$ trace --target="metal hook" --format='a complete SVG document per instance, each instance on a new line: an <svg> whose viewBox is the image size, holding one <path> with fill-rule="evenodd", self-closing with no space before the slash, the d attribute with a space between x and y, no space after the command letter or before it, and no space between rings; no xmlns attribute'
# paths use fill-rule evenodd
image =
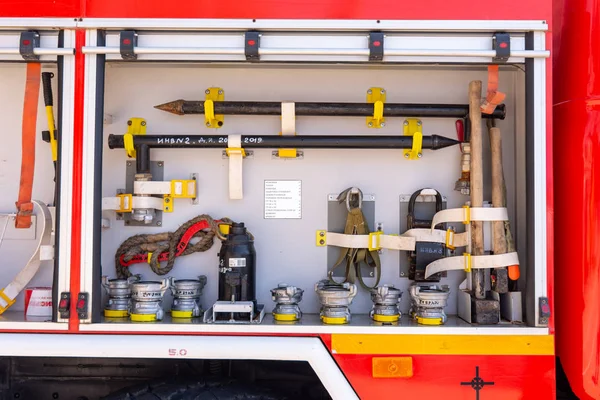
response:
<svg viewBox="0 0 600 400"><path fill-rule="evenodd" d="M346 207L349 213L353 209L362 209L362 202L363 196L362 191L358 188L354 187L350 187L339 194L337 199L340 204L344 202L346 203Z"/></svg>

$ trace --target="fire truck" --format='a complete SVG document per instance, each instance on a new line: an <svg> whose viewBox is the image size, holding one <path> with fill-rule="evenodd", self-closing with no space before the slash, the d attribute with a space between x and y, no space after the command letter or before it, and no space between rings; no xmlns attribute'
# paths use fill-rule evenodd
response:
<svg viewBox="0 0 600 400"><path fill-rule="evenodd" d="M508 0L498 5L467 0L415 2L309 1L138 2L127 0L0 1L0 107L4 119L0 156L0 399L370 399L412 397L427 399L598 399L598 263L596 255L597 214L594 157L599 148L596 138L596 24L600 19L594 2Z"/></svg>

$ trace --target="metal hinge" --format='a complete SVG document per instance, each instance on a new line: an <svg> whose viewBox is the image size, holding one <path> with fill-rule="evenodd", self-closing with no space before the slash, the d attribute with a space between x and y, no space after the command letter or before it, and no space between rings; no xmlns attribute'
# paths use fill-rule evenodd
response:
<svg viewBox="0 0 600 400"><path fill-rule="evenodd" d="M58 312L59 314L61 319L68 319L70 316L70 302L71 294L68 292L63 292L60 294L60 298L58 308Z"/></svg>
<svg viewBox="0 0 600 400"><path fill-rule="evenodd" d="M550 317L551 315L550 306L547 297L540 297L539 300L539 324L542 325L547 325Z"/></svg>
<svg viewBox="0 0 600 400"><path fill-rule="evenodd" d="M492 61L502 63L507 62L510 57L511 50L510 41L510 34L506 33L496 32L493 37L493 48L496 52L495 58L494 56Z"/></svg>
<svg viewBox="0 0 600 400"><path fill-rule="evenodd" d="M89 294L85 292L82 292L78 294L76 306L76 311L79 319L82 320L88 319L88 312Z"/></svg>

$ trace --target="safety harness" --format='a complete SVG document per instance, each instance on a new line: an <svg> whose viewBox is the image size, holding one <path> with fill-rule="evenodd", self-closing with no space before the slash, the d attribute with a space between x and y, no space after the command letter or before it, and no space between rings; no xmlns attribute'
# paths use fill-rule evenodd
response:
<svg viewBox="0 0 600 400"><path fill-rule="evenodd" d="M336 262L330 270L328 275L330 280L334 281L333 276L334 270L343 264L345 265L345 280L341 283L346 282L354 284L357 279L362 288L369 289L376 287L379 283L381 274L381 264L378 252L377 250L369 250L367 245L359 247L342 247L340 254ZM341 203L345 202L348 213L345 227L344 234L349 235L367 235L370 233L367 222L362 212L362 193L360 189L352 187L345 190L338 196L338 201ZM367 266L374 269L375 284L371 287L365 284L362 278L361 267L363 263Z"/></svg>

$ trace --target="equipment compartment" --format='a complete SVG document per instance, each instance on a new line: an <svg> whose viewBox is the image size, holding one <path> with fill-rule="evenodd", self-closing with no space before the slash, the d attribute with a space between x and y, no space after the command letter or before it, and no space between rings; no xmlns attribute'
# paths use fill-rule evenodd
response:
<svg viewBox="0 0 600 400"><path fill-rule="evenodd" d="M234 331L298 332L414 330L420 327L409 315L411 281L400 274L400 257L407 258L408 252L384 249L379 252L382 272L380 284L392 284L403 292L399 307L402 315L398 326L376 326L368 316L373 305L369 292L360 287L351 305L352 321L346 325L323 325L318 317L320 307L314 284L327 277L328 251L337 254L340 248L315 245L316 231L330 229L329 212L333 197L349 187L358 187L373 198L375 224L369 223L370 232L380 229L387 234L402 234L400 221L406 221L403 203L416 190L432 187L441 193L448 209L462 207L470 198L453 189L461 173L461 154L458 144L436 150L422 149L422 158L407 160L402 149L318 149L297 147L303 156L296 159L278 159L275 149L245 148L252 153L243 159L243 199L231 200L228 195L229 161L223 148L151 148L150 160L162 169L162 181L187 180L195 173L198 195L195 201L175 198L171 212L158 212L155 221L147 227L127 221L113 211L102 211L102 220L94 219L95 228L84 232L84 260L83 290L92 294L92 325L82 325L82 330L219 332ZM99 209L103 198L114 197L126 189L126 169L137 163L121 148L109 148L109 135L124 135L132 118L144 118L145 135L177 136L179 145L194 135L235 135L278 136L282 129L281 115L225 115L220 129L207 128L204 115L177 115L159 110L154 106L180 99L205 101L205 92L214 88L224 91L224 101L364 103L369 88L385 88L385 103L468 105L468 82L481 79L485 98L488 65L435 65L428 63L386 65L314 64L181 63L120 61L113 55L89 79L87 87L103 95L102 128L98 121L102 104L88 104L84 186L84 216L90 224L92 212ZM182 224L202 214L243 222L256 240L256 300L268 312L260 325L210 325L199 319L179 321L168 316L172 299L168 290L164 297L165 318L161 322L134 324L125 319L107 319L101 314L108 297L99 284L102 274L115 279L115 251L129 236L176 231ZM545 265L527 265L533 259L531 241L534 208L546 206L543 198L533 198L532 176L546 165L534 160L533 135L544 135L543 130L526 126L534 117L526 103L526 81L534 76L526 77L525 63L500 66L499 89L505 93L506 119L495 119L502 133L503 166L507 193L507 208L522 271L517 287L523 293L524 323L477 326L457 317L457 292L466 275L464 271L448 271L439 283L451 288L446 311L450 318L444 326L419 328L425 332L458 328L518 329L538 326L536 298L545 290ZM317 135L364 136L402 136L406 118L420 118L424 136L437 135L457 140L456 118L387 117L384 112L385 126L370 130L363 116L295 116L295 132L300 138ZM218 254L220 242L217 238L209 251L178 257L168 276L184 279L208 278L200 301L206 310L218 299ZM265 184L269 182L301 181L301 209L299 215L279 219L265 216ZM270 314L275 306L270 291L282 282L305 290L299 305L304 317L295 325L277 325ZM484 157L484 200L491 201L490 149L485 119L482 124ZM162 280L144 263L128 267L145 280ZM101 175L101 190L94 190L93 181ZM544 77L536 76L536 85L545 85ZM93 240L101 223L100 243ZM486 222L486 242L490 242L489 227ZM96 130L90 121L95 110ZM546 236L536 225L535 235ZM455 223L457 233L463 230L462 224ZM366 283L372 285L375 280L366 277ZM103 168L94 170L99 161ZM533 62L526 67L533 71Z"/></svg>

